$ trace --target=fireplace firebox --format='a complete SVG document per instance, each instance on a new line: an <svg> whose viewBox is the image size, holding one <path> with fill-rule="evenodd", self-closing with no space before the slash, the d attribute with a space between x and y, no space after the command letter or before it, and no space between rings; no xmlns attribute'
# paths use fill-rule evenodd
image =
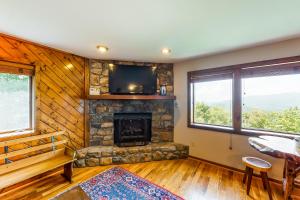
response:
<svg viewBox="0 0 300 200"><path fill-rule="evenodd" d="M151 126L152 118L152 113L114 113L114 143L118 146L122 147L147 145L151 140L151 130L152 124Z"/></svg>

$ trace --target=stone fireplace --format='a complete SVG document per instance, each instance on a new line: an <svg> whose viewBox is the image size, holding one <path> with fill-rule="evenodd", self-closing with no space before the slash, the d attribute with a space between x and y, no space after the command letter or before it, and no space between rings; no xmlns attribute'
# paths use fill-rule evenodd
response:
<svg viewBox="0 0 300 200"><path fill-rule="evenodd" d="M114 146L114 115L121 113L152 113L151 128L152 135L151 136L151 143L168 142L173 142L174 114L174 100L89 100L89 117L90 125L89 146ZM160 64L154 63L130 62L116 61L112 61L90 60L90 87L99 89L102 94L108 94L109 80L109 63L131 65L146 66L150 67L157 66L157 89L162 84L166 85L168 95L173 95L173 64L164 63Z"/></svg>
<svg viewBox="0 0 300 200"><path fill-rule="evenodd" d="M174 104L173 100L126 100L91 100L90 103L90 146L114 146L114 132L116 131L114 127L114 116L120 116L120 114L132 113L139 114L148 113L152 113L151 124L151 143L169 142L173 142L174 113Z"/></svg>
<svg viewBox="0 0 300 200"><path fill-rule="evenodd" d="M151 125L152 117L152 113L115 113L114 116L114 144L120 147L138 146L150 144L149 143L151 140L151 133L152 123Z"/></svg>
<svg viewBox="0 0 300 200"><path fill-rule="evenodd" d="M89 122L90 126L89 143L89 147L78 151L76 164L80 167L125 163L131 163L170 159L186 158L188 155L188 146L174 143L174 100L89 100ZM125 62L90 60L90 87L97 88L104 94L108 93L108 73L109 63L122 64L131 64L143 66L157 66L157 85L163 84L167 86L167 95L173 95L173 64L135 63Z"/></svg>

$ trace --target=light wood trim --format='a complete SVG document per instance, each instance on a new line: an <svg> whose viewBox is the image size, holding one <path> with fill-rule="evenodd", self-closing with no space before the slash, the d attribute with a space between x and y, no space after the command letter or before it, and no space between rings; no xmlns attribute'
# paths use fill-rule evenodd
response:
<svg viewBox="0 0 300 200"><path fill-rule="evenodd" d="M12 157L25 154L29 153L43 149L50 147L52 147L54 144L55 146L67 143L67 140L61 140L63 141L59 141L52 143L50 143L42 145L32 147L20 150L19 150L12 152L4 154L2 154L0 155L0 159L3 159Z"/></svg>
<svg viewBox="0 0 300 200"><path fill-rule="evenodd" d="M10 67L19 68L31 70L35 69L34 68L34 66L25 64L18 63L5 61L0 60L0 65L2 66L6 66Z"/></svg>
<svg viewBox="0 0 300 200"><path fill-rule="evenodd" d="M5 132L1 132L0 137L0 141L7 140L11 139L9 140L11 140L17 137L22 136L26 136L34 134L36 132L33 130L26 130L22 131L13 131Z"/></svg>
<svg viewBox="0 0 300 200"><path fill-rule="evenodd" d="M48 152L27 158L16 161L13 162L8 164L2 165L0 167L0 175L22 168L29 166L42 161L55 157L55 156L64 155L65 149L63 148L57 150Z"/></svg>
<svg viewBox="0 0 300 200"><path fill-rule="evenodd" d="M33 92L32 96L33 104L33 111L32 116L35 118L33 119L34 123L33 126L36 132L40 132L40 107L41 93L39 87L40 89L40 77L41 63L37 61L35 63L35 75L33 78L32 86Z"/></svg>
<svg viewBox="0 0 300 200"><path fill-rule="evenodd" d="M17 63L13 62L4 61L0 60L0 73L7 73L23 75L27 75L32 76L34 73L34 66L30 65Z"/></svg>
<svg viewBox="0 0 300 200"><path fill-rule="evenodd" d="M84 74L85 72L84 79L85 83L84 94L84 131L84 143L85 147L88 147L90 143L90 134L89 117L89 101L87 98L88 94L89 96L90 80L90 70L89 65L90 67L90 61L89 59L85 59L84 62Z"/></svg>
<svg viewBox="0 0 300 200"><path fill-rule="evenodd" d="M87 98L91 100L103 99L114 100L175 100L176 98L176 96L169 96L151 95L88 95L88 97Z"/></svg>
<svg viewBox="0 0 300 200"><path fill-rule="evenodd" d="M7 66L0 66L0 73L7 73L21 75L26 75L31 76L33 75L33 71L31 70L18 68L14 68Z"/></svg>
<svg viewBox="0 0 300 200"><path fill-rule="evenodd" d="M18 139L11 140L7 141L0 142L0 147L8 146L22 143L30 141L42 139L47 138L54 136L57 136L62 135L66 132L64 131L58 131L60 132L55 132L47 134L43 134L34 136L26 137Z"/></svg>

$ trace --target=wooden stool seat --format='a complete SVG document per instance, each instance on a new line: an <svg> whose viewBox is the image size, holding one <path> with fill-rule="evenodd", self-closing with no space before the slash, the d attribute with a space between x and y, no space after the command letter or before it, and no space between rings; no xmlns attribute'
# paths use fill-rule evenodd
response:
<svg viewBox="0 0 300 200"><path fill-rule="evenodd" d="M259 158L253 157L243 157L242 160L245 165L256 170L260 172L266 172L270 170L272 166L269 162L266 161Z"/></svg>
<svg viewBox="0 0 300 200"><path fill-rule="evenodd" d="M243 183L247 182L246 181L246 179L248 179L247 184L247 195L249 195L250 189L253 173L254 170L260 172L263 184L264 189L268 189L267 190L269 197L269 199L272 200L272 194L268 179L267 172L268 171L271 169L272 165L268 162L262 159L254 157L243 157L242 160L246 167L245 173L243 179Z"/></svg>

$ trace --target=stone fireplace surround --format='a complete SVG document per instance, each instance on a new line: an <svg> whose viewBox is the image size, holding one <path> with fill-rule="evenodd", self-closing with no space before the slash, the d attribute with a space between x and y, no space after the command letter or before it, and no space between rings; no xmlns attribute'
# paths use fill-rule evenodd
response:
<svg viewBox="0 0 300 200"><path fill-rule="evenodd" d="M114 164L143 162L155 160L160 160L186 158L188 155L189 146L173 143L174 115L174 100L89 100L89 113L90 135L89 147L82 149L78 151L76 165L79 167L105 165ZM114 129L113 118L115 113L152 113L152 132L151 143L145 146L123 147L119 147L114 144ZM108 93L108 65L111 61L90 60L90 87L99 88L102 94ZM167 64L135 63L130 62L112 61L116 64L131 64L143 66L157 66L158 78L157 85L163 84L167 84L167 91L169 95L173 95L173 64Z"/></svg>

